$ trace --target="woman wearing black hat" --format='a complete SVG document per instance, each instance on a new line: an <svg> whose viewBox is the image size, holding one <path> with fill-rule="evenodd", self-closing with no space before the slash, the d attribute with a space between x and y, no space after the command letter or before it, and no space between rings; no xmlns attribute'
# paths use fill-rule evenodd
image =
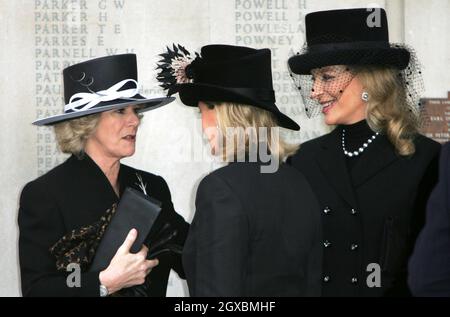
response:
<svg viewBox="0 0 450 317"><path fill-rule="evenodd" d="M140 113L170 103L174 98L161 98L145 99L138 92L136 57L133 53L100 58L77 64L64 69L64 87L66 104L64 114L39 120L33 123L40 125L54 125L57 140L62 151L73 155L63 163L25 186L21 194L18 221L20 230L19 249L22 289L23 296L91 296L122 295L165 296L169 272L172 267L181 272L181 257L166 253L158 259L147 259L148 248L144 245L137 255L129 251L139 233L132 229L106 269L99 271L90 271L89 268L98 245L115 207L126 187L147 189L149 195L162 203L161 221L168 223L178 231L175 243L182 245L187 234L188 224L174 211L168 186L161 177L120 164L120 159L134 155L137 132L141 117ZM81 270L79 284L74 287L68 281L68 263L63 262L66 258L73 259Z"/></svg>
<svg viewBox="0 0 450 317"><path fill-rule="evenodd" d="M420 82L420 71L412 50L400 45L389 44L386 14L383 9L346 9L311 13L305 16L307 47L301 52L289 59L289 67L303 98L309 117L321 110L326 124L337 127L330 133L305 143L291 159L292 165L304 173L318 197L321 209L323 228L323 296L364 296L407 295L406 276L406 264L418 232L423 223L425 204L437 177L437 158L440 145L418 133L422 107L418 103L418 89Z"/></svg>
<svg viewBox="0 0 450 317"><path fill-rule="evenodd" d="M182 102L187 106L200 107L203 129L209 141L213 154L223 158L229 164L211 173L202 180L198 188L196 199L196 210L183 253L183 263L191 296L303 296L320 294L321 259L320 228L317 202L308 184L302 174L281 161L296 148L278 139L278 126L298 130L299 126L276 108L272 83L270 50L224 45L209 45L201 48L201 55L194 59L184 48L175 46L165 54L160 66L162 70L158 77L171 94L178 92Z"/></svg>

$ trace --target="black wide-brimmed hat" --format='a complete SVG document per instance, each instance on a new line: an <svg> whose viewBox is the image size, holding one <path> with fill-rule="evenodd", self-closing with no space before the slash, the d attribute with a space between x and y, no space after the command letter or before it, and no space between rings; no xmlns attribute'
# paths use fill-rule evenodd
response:
<svg viewBox="0 0 450 317"><path fill-rule="evenodd" d="M306 46L303 51L289 58L288 62L291 72L298 74L309 74L312 69L333 65L371 65L392 67L402 70L409 64L410 52L400 45L389 44L388 26L385 9L379 8L359 8L357 9L349 9L313 12L305 15L306 35Z"/></svg>
<svg viewBox="0 0 450 317"><path fill-rule="evenodd" d="M275 103L275 94L273 88L271 64L271 51L267 49L257 49L228 45L208 45L201 48L201 54L196 54L195 59L184 47L174 45L172 50L168 48L166 53L160 55L164 58L157 67L161 70L157 78L161 82L161 86L168 90L169 96L178 92L182 102L188 106L197 106L199 101L222 102L230 102L251 105L268 111L274 114L277 119L279 126L294 130L300 130L298 124L279 110Z"/></svg>
<svg viewBox="0 0 450 317"><path fill-rule="evenodd" d="M139 94L139 84L137 80L137 63L135 54L122 54L98 58L90 60L67 67L63 71L65 105L63 114L53 116L37 120L32 124L39 125L50 125L104 111L121 108L131 105L142 105L138 112L142 112L154 109L172 102L175 98L166 97L146 98Z"/></svg>

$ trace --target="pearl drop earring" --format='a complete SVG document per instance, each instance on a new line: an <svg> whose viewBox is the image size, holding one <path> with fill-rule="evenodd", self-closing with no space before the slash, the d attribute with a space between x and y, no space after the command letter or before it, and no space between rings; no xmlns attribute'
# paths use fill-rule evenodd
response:
<svg viewBox="0 0 450 317"><path fill-rule="evenodd" d="M362 100L366 102L369 100L369 93L365 91L363 91L361 97Z"/></svg>

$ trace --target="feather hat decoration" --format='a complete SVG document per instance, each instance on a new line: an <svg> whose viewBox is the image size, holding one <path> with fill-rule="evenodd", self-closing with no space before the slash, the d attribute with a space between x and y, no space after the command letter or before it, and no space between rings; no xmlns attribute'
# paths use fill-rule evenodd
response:
<svg viewBox="0 0 450 317"><path fill-rule="evenodd" d="M164 53L159 55L163 58L158 62L156 69L160 70L156 77L162 88L168 90L168 96L178 94L180 101L185 105L192 107L197 107L200 101L208 102L229 103L234 103L254 106L272 112L275 116L280 126L288 129L299 130L298 124L279 110L275 103L275 93L273 89L271 62L271 49L256 49L247 47L223 44L214 44L203 46L199 53L192 54L180 45L175 44L171 47L167 47Z"/></svg>
<svg viewBox="0 0 450 317"><path fill-rule="evenodd" d="M167 50L165 53L158 55L163 58L159 61L156 69L160 70L156 78L161 83L160 86L166 90L176 84L193 83L194 73L190 66L195 61L200 59L200 56L196 51L194 56L182 46L178 44L173 44L171 50L167 45Z"/></svg>

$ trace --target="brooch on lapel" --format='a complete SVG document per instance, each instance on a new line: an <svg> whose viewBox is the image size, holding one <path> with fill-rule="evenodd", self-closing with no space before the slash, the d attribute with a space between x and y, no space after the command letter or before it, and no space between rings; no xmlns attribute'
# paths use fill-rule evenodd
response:
<svg viewBox="0 0 450 317"><path fill-rule="evenodd" d="M146 187L147 189L147 184L143 182L142 176L138 173L136 171L136 176L139 182L134 183L141 189L144 194L148 196L147 190Z"/></svg>

